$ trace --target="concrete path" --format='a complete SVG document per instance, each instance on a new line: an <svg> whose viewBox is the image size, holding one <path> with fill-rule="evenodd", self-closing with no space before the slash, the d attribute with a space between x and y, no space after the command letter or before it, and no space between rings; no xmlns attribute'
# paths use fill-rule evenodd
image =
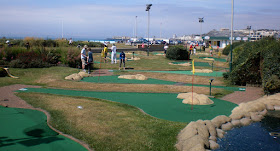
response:
<svg viewBox="0 0 280 151"><path fill-rule="evenodd" d="M235 91L235 92L225 96L222 98L220 99L224 100L238 104L242 103L243 102L247 102L255 100L262 97L264 95L263 92L262 88L258 87L246 87L246 91Z"/></svg>

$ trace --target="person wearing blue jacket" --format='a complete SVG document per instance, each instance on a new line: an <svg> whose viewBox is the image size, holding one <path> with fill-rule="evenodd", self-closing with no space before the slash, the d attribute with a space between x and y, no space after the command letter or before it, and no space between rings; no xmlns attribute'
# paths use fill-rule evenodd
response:
<svg viewBox="0 0 280 151"><path fill-rule="evenodd" d="M123 62L123 68L125 71L125 53L122 51L120 54L120 64L119 69L120 71L121 67L121 66Z"/></svg>

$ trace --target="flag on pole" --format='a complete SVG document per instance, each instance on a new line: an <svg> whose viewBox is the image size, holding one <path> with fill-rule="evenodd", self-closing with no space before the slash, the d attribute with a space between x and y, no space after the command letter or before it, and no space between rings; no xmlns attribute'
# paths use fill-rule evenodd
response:
<svg viewBox="0 0 280 151"><path fill-rule="evenodd" d="M192 63L192 71L194 75L195 73L194 60L193 58Z"/></svg>

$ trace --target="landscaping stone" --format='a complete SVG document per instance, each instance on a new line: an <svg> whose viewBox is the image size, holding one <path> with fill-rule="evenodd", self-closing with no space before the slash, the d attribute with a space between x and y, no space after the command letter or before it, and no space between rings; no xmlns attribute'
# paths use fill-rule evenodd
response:
<svg viewBox="0 0 280 151"><path fill-rule="evenodd" d="M217 143L215 142L217 141L209 140L210 145L210 149L213 150L218 149L219 148L219 144Z"/></svg>
<svg viewBox="0 0 280 151"><path fill-rule="evenodd" d="M247 126L251 124L252 120L248 118L242 118L240 121L242 126Z"/></svg>
<svg viewBox="0 0 280 151"><path fill-rule="evenodd" d="M270 104L267 104L266 107L267 110L271 111L275 110L274 106Z"/></svg>
<svg viewBox="0 0 280 151"><path fill-rule="evenodd" d="M236 126L240 126L241 124L240 120L233 120L231 121L232 125L236 127Z"/></svg>
<svg viewBox="0 0 280 151"><path fill-rule="evenodd" d="M216 142L217 141L217 137L215 136L211 136L210 135L209 140L215 141Z"/></svg>
<svg viewBox="0 0 280 151"><path fill-rule="evenodd" d="M223 123L221 127L223 131L227 131L232 129L233 128L233 124L231 122L227 122L229 123L224 124Z"/></svg>
<svg viewBox="0 0 280 151"><path fill-rule="evenodd" d="M217 129L217 135L219 138L223 138L225 133L223 130L217 128L216 131Z"/></svg>
<svg viewBox="0 0 280 151"><path fill-rule="evenodd" d="M205 95L203 94L199 94L190 92L188 93L182 93L178 94L177 98L181 99L185 99L181 102L185 104L201 105L207 105L215 103ZM193 101L192 99L193 97Z"/></svg>
<svg viewBox="0 0 280 151"><path fill-rule="evenodd" d="M197 145L190 149L189 151L205 151L205 149L203 145L199 144L197 144Z"/></svg>
<svg viewBox="0 0 280 151"><path fill-rule="evenodd" d="M224 115L219 115L221 116L218 116L211 120L212 124L217 128L218 128L223 124L227 122L231 121L231 118L228 117Z"/></svg>
<svg viewBox="0 0 280 151"><path fill-rule="evenodd" d="M215 127L210 120L205 120L204 122L207 127L209 131L209 134L212 136L217 136L217 132Z"/></svg>

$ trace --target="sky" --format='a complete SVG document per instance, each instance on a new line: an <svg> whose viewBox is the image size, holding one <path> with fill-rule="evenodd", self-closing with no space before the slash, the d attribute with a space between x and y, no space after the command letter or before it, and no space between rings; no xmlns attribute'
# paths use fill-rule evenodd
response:
<svg viewBox="0 0 280 151"><path fill-rule="evenodd" d="M17 0L0 0L0 37L29 37L52 38L70 38L99 39L110 38L116 36L143 37L147 37L148 29L148 12L146 11L146 4L152 4L150 11L150 20L149 33L150 37L158 37L167 38L171 37L175 34L178 36L206 33L213 29L219 30L221 28L231 28L231 14L232 0L97 0ZM250 26L254 29L280 29L280 0L234 0L234 29L245 29ZM204 17L204 23L199 23L199 17Z"/></svg>

